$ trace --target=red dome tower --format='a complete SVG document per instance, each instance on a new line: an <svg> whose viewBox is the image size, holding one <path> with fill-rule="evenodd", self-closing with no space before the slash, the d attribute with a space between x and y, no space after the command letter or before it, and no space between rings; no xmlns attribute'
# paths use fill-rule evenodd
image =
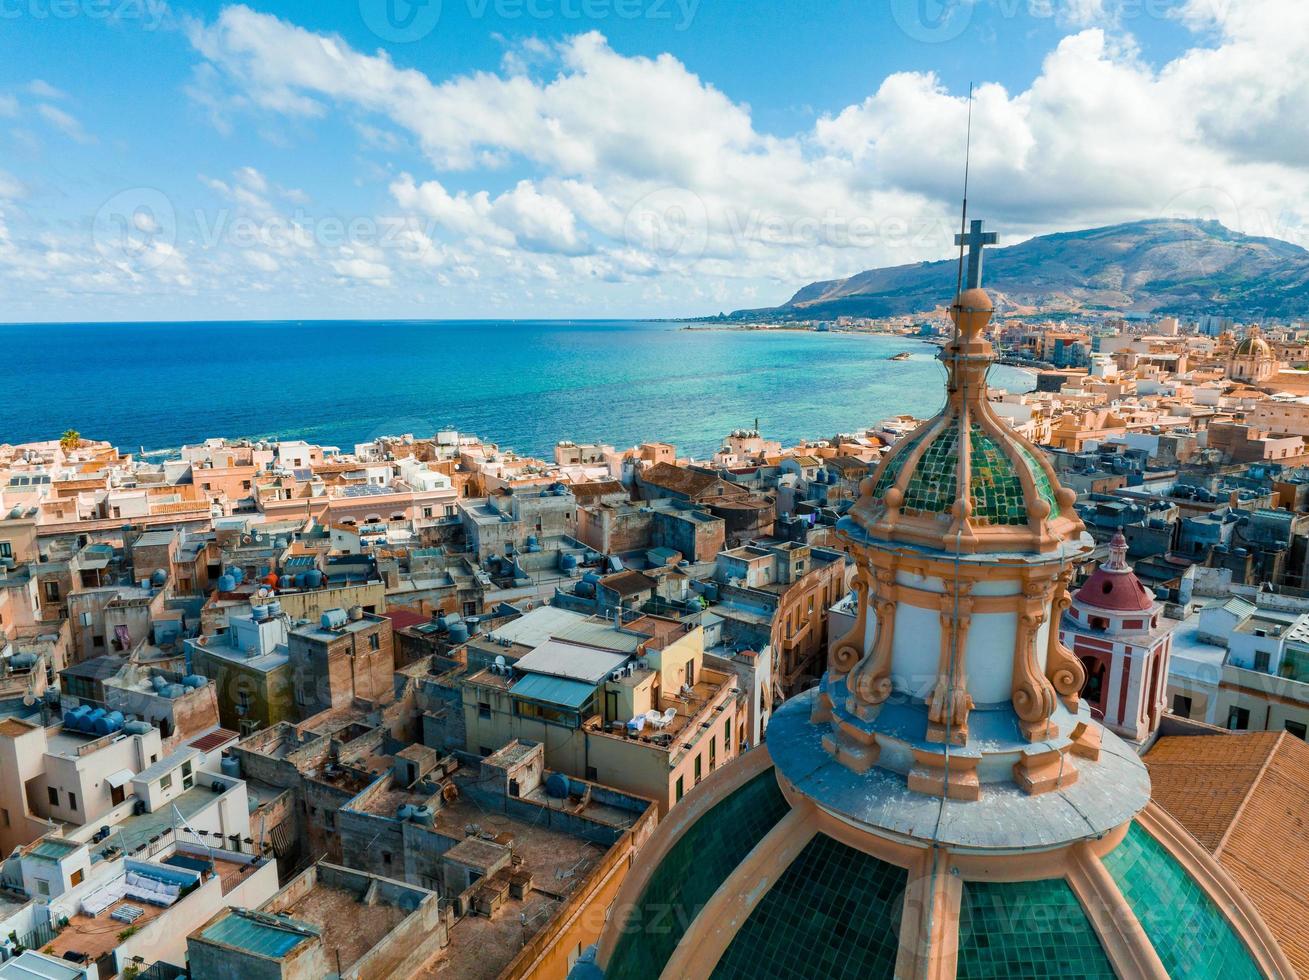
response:
<svg viewBox="0 0 1309 980"><path fill-rule="evenodd" d="M1081 695L1092 708L1093 716L1127 739L1141 742L1156 730L1163 710L1174 622L1161 616L1161 606L1133 572L1126 559L1127 543L1121 531L1115 533L1109 547L1109 557L1074 594L1060 627L1062 641L1077 655L1087 674Z"/></svg>

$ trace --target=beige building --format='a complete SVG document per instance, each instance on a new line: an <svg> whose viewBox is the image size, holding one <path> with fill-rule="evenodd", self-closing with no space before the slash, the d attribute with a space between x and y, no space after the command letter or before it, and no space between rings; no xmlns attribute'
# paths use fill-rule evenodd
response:
<svg viewBox="0 0 1309 980"><path fill-rule="evenodd" d="M662 814L711 773L736 756L744 725L744 705L733 675L704 666L704 629L646 615L620 627L595 619L568 626L515 659L505 646L504 662L473 673L461 684L468 750L488 755L513 739L543 744L547 767L656 801Z"/></svg>

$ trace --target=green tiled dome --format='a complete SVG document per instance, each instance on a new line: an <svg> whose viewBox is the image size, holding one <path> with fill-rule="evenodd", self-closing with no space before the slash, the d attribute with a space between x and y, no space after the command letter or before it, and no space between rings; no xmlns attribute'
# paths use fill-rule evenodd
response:
<svg viewBox="0 0 1309 980"><path fill-rule="evenodd" d="M1171 853L1134 821L1123 841L1102 860L1153 946L1171 979L1180 980L1221 977L1228 980L1255 980L1261 974L1221 910Z"/></svg>
<svg viewBox="0 0 1309 980"><path fill-rule="evenodd" d="M898 950L897 929L908 879L907 870L886 863L820 833L812 839L750 915L723 954L711 977L715 980L747 980L765 975L774 978L844 977L861 978L892 977Z"/></svg>
<svg viewBox="0 0 1309 980"><path fill-rule="evenodd" d="M779 789L774 771L770 768L747 782L708 811L682 835L659 864L626 921L625 928L616 945L606 975L609 980L656 980L694 917L751 850L790 809Z"/></svg>
<svg viewBox="0 0 1309 980"><path fill-rule="evenodd" d="M1029 522L1022 481L1017 466L1026 466L1032 477L1039 497L1047 502L1053 512L1057 506L1055 491L1046 472L1030 450L1018 443L1011 444L1019 459L1017 465L1004 445L975 422L969 425L969 493L973 518L997 525L1023 525ZM958 494L958 478L960 422L956 417L934 437L919 459L905 487L903 509L908 513L948 513ZM918 439L892 457L879 479L874 494L880 497L894 483L917 444Z"/></svg>

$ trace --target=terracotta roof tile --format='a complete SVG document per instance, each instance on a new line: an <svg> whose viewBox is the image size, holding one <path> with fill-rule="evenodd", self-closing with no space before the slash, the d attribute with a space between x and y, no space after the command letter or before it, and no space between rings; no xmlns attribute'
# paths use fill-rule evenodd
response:
<svg viewBox="0 0 1309 980"><path fill-rule="evenodd" d="M1303 927L1309 916L1309 744L1283 732L1231 735L1170 737L1161 739L1145 758L1154 786L1154 798L1173 814L1218 860L1254 904L1300 975L1309 977L1309 931Z"/></svg>

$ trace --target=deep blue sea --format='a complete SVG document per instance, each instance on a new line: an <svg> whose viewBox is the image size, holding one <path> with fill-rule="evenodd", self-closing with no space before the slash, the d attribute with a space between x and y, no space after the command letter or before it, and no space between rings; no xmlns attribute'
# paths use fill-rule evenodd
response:
<svg viewBox="0 0 1309 980"><path fill-rule="evenodd" d="M944 373L932 346L916 340L845 333L683 330L678 323L630 321L323 321L285 322L0 325L8 392L0 402L0 444L55 438L68 427L125 449L167 450L208 437L300 438L348 449L381 434L429 435L447 425L547 459L556 440L601 441L623 448L648 440L671 441L681 453L709 455L731 429L759 424L766 435L787 443L861 428L892 414L930 415L942 404ZM1031 390L1033 375L997 365L990 383L1012 390ZM906 362L886 359L905 349L914 353Z"/></svg>

